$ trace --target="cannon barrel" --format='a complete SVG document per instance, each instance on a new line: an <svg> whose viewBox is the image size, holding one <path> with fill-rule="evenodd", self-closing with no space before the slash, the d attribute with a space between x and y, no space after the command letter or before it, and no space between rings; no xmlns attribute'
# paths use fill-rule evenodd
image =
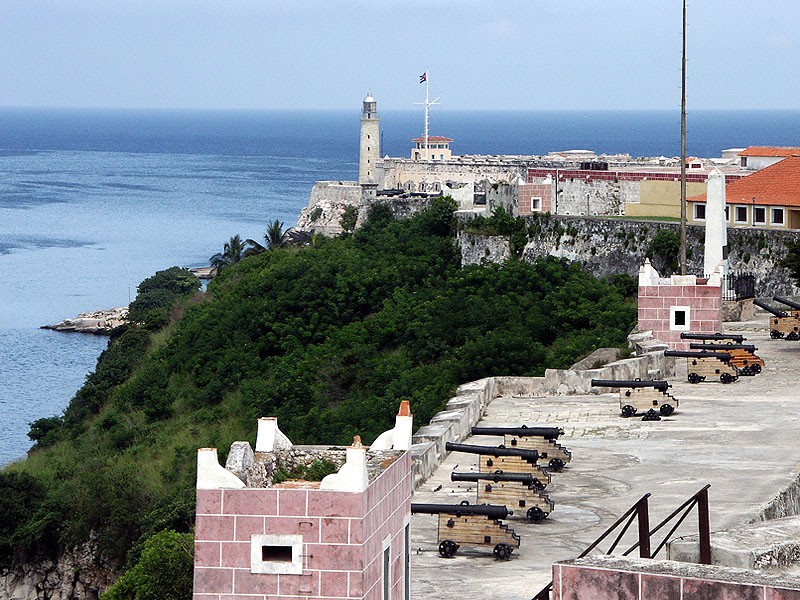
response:
<svg viewBox="0 0 800 600"><path fill-rule="evenodd" d="M503 456L517 456L534 463L538 460L538 451L534 449L526 449L498 447L471 445L446 442L446 451L456 451L474 454L492 456L496 457Z"/></svg>
<svg viewBox="0 0 800 600"><path fill-rule="evenodd" d="M472 435L512 435L518 437L525 437L529 436L542 437L549 440L557 439L564 431L557 427L528 427L524 425L520 427L472 427L471 431Z"/></svg>
<svg viewBox="0 0 800 600"><path fill-rule="evenodd" d="M800 310L800 303L798 303L780 296L774 296L773 299L778 302L788 306L793 309Z"/></svg>
<svg viewBox="0 0 800 600"><path fill-rule="evenodd" d="M611 380L591 379L591 385L595 387L615 387L620 388L624 387L631 388L642 388L651 387L664 392L672 386L667 381L661 380L653 380L649 381L641 380Z"/></svg>
<svg viewBox="0 0 800 600"><path fill-rule="evenodd" d="M451 481L463 481L476 482L481 480L485 480L495 482L517 482L529 486L534 486L534 478L532 474L526 473L503 472L501 469L492 473L484 473L468 472L464 473L454 472L451 473Z"/></svg>
<svg viewBox="0 0 800 600"><path fill-rule="evenodd" d="M664 352L665 356L692 358L716 358L728 362L732 358L730 354L726 352L694 351L665 350Z"/></svg>
<svg viewBox="0 0 800 600"><path fill-rule="evenodd" d="M709 333L711 334L682 332L680 335L680 339L689 339L713 341L717 341L730 340L736 343L743 343L745 340L744 336L737 334Z"/></svg>
<svg viewBox="0 0 800 600"><path fill-rule="evenodd" d="M755 345L745 344L714 344L690 343L690 349L699 350L719 351L724 352L731 350L746 350L746 351L754 354L757 349Z"/></svg>
<svg viewBox="0 0 800 600"><path fill-rule="evenodd" d="M778 317L788 317L788 314L773 307L765 302L758 299L754 299L753 303L763 309Z"/></svg>
<svg viewBox="0 0 800 600"><path fill-rule="evenodd" d="M438 514L471 515L481 515L495 519L505 519L510 514L506 506L492 505L485 504L471 505L465 501L463 503L455 505L439 504L427 504L411 503L411 513Z"/></svg>

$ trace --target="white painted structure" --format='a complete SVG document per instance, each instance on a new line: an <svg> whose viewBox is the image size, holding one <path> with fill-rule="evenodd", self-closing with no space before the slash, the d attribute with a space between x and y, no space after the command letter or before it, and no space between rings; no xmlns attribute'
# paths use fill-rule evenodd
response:
<svg viewBox="0 0 800 600"><path fill-rule="evenodd" d="M282 433L278 427L277 417L263 417L258 420L256 445L255 452L272 452L276 450L287 450L292 448L293 444L286 435Z"/></svg>
<svg viewBox="0 0 800 600"><path fill-rule="evenodd" d="M197 489L240 489L245 487L245 484L235 475L220 465L218 459L217 448L199 448L197 456Z"/></svg>
<svg viewBox="0 0 800 600"><path fill-rule="evenodd" d="M720 170L715 169L708 175L707 186L707 199L705 209L705 238L704 261L704 274L709 275L720 269L723 276L727 273L727 221L725 209L726 205L725 176Z"/></svg>
<svg viewBox="0 0 800 600"><path fill-rule="evenodd" d="M413 417L410 410L410 405L407 400L403 400L396 418L395 427L380 434L370 447L373 450L409 450L411 446L412 435L413 431Z"/></svg>
<svg viewBox="0 0 800 600"><path fill-rule="evenodd" d="M346 449L346 463L335 473L324 477L320 483L320 490L326 490L350 492L362 492L366 490L369 483L368 472L366 466L366 449L362 444L359 436L355 436L353 444Z"/></svg>

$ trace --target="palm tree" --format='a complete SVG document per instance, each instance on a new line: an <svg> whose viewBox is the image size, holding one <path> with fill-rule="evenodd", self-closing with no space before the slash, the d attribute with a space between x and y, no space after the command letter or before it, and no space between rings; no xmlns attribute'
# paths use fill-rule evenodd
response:
<svg viewBox="0 0 800 600"><path fill-rule="evenodd" d="M246 248L246 244L242 241L241 237L237 234L224 244L223 252L213 255L210 259L210 266L214 268L217 274L227 267L239 262L244 256Z"/></svg>
<svg viewBox="0 0 800 600"><path fill-rule="evenodd" d="M284 232L283 227L283 223L277 219L268 226L265 236L266 245L268 249L272 249L283 246L283 238Z"/></svg>

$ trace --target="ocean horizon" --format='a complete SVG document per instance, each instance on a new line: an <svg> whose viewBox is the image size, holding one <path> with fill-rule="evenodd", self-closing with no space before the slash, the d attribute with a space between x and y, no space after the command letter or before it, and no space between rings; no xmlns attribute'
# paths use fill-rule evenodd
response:
<svg viewBox="0 0 800 600"><path fill-rule="evenodd" d="M141 280L166 267L203 267L232 235L261 239L269 222L277 219L292 227L316 180L355 180L357 176L360 102L352 110L308 111L0 108L0 412L0 465L23 457L31 442L25 437L31 420L61 414L106 345L104 338L39 330L41 326L86 312L128 304ZM534 155L560 150L581 149L638 156L677 156L680 148L679 111L465 111L441 109L431 112L431 134L451 136L454 154L501 154ZM687 152L694 156L717 157L724 149L757 145L800 146L800 110L689 111ZM411 139L423 131L422 109L380 110L384 156L410 156Z"/></svg>

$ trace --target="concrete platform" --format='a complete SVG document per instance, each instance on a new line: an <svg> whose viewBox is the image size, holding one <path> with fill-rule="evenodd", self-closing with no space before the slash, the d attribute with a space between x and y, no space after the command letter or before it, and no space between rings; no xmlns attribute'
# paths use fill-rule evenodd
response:
<svg viewBox="0 0 800 600"><path fill-rule="evenodd" d="M670 391L681 403L674 415L655 422L620 418L618 394L521 398L513 397L497 398L491 403L481 424L492 426L542 425L563 427L565 434L558 441L573 452L573 459L561 473L555 473L547 490L555 504L554 512L542 524L531 524L516 516L504 521L522 537L521 546L506 563L494 560L489 549L460 549L453 559L442 559L437 552L436 517L415 514L412 519L412 559L413 597L461 600L529 599L550 580L552 562L574 558L645 493L650 493L651 525L658 522L706 484L710 483L711 530L720 531L745 524L797 476L800 464L800 343L769 339L766 316L752 322L731 324L730 330L743 333L767 362L764 372L755 377L743 377L733 384L705 383L694 385L685 382L685 359L679 359L679 373ZM451 483L450 472L477 469L475 456L453 452L414 495L413 502L457 503L463 500L475 502L475 483ZM696 534L696 521L691 514L675 535ZM472 437L465 443L500 444L501 438ZM619 546L626 549L635 539L630 535Z"/></svg>

